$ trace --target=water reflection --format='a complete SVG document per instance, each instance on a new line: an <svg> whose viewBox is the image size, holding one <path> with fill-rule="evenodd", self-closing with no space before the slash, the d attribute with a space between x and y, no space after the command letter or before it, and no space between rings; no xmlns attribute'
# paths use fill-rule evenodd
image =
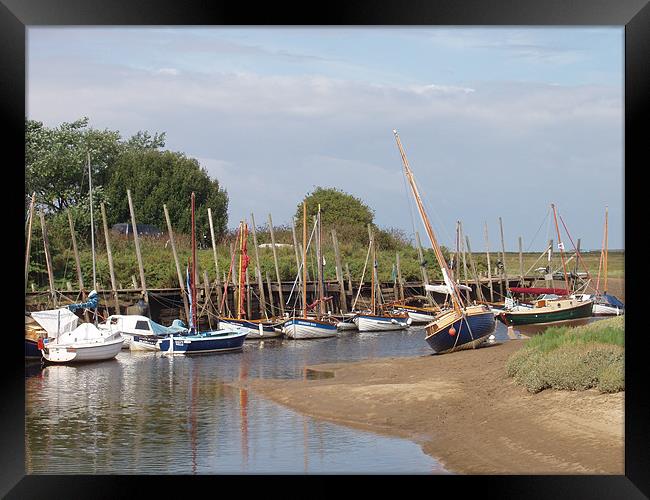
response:
<svg viewBox="0 0 650 500"><path fill-rule="evenodd" d="M312 419L258 397L246 390L225 385L230 380L253 378L303 378L305 365L390 356L431 355L431 350L424 341L424 329L412 329L407 331L360 334L349 333L338 338L311 340L272 339L246 343L242 352L196 357L169 357L147 352L121 352L114 360L75 366L55 365L26 371L26 468L29 473L67 473L82 474L105 473L145 474L152 473L194 474L235 473L411 473L445 472L434 460L423 454L419 446L407 440L389 438ZM506 329L497 327L496 338L507 342Z"/></svg>

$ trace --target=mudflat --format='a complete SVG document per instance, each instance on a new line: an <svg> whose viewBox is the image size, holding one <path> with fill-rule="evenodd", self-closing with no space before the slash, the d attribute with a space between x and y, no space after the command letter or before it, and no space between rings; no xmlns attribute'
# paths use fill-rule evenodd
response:
<svg viewBox="0 0 650 500"><path fill-rule="evenodd" d="M249 379L233 384L242 385L264 397L310 416L353 427L410 439L420 444L425 452L437 460L451 473L472 474L624 474L624 393L601 394L596 391L562 391L546 390L534 395L516 384L505 374L505 362L511 354L522 347L527 340L511 340L500 344L442 355L430 355L408 358L389 358L310 366L305 369L308 378L300 380Z"/></svg>

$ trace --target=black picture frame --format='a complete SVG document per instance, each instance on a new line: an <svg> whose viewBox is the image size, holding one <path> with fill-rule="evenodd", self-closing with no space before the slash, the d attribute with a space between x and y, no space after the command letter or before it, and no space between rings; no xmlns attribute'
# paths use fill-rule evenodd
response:
<svg viewBox="0 0 650 500"><path fill-rule="evenodd" d="M270 3L255 5L199 1L102 0L0 0L0 102L5 129L2 137L5 176L16 177L24 182L24 140L26 59L25 30L28 25L270 25L285 26L422 25L625 26L625 226L626 267L640 274L628 272L626 283L626 333L625 476L450 476L420 477L411 486L430 488L427 494L438 494L440 485L452 486L454 494L465 493L468 485L477 487L481 496L495 497L540 498L642 498L650 496L649 422L650 410L647 400L648 363L644 361L648 334L644 331L640 305L643 295L641 284L644 218L642 170L648 149L644 123L648 121L650 80L650 7L647 0L500 0L496 1L462 0L392 2L367 0L352 2L333 1L316 5L305 3L297 5ZM24 345L16 331L24 328L19 315L19 293L10 284L23 282L22 275L12 279L5 274L6 286L5 302L6 322L3 341L3 353L2 436L0 493L10 498L63 497L115 498L148 491L142 489L154 482L163 490L180 482L197 493L214 481L212 477L138 476L71 476L25 475L24 454ZM23 263L24 246L6 244L5 259ZM318 494L341 492L333 481L311 476L318 484ZM19 206L22 194L8 186L5 190L5 207ZM17 225L10 230L20 234L20 218L10 209L6 218ZM372 485L380 488L395 480L385 476L372 478ZM7 266L19 275L21 266Z"/></svg>

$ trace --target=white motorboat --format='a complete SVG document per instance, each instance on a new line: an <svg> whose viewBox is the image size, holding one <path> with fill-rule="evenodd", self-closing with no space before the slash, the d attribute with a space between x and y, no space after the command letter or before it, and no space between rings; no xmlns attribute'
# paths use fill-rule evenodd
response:
<svg viewBox="0 0 650 500"><path fill-rule="evenodd" d="M41 352L46 361L54 363L63 363L106 360L114 358L120 351L125 339L117 332L112 332L97 328L93 323L83 323L77 326L78 317L67 308L61 308L56 310L38 311L32 313L32 317L47 331L47 337L38 342Z"/></svg>
<svg viewBox="0 0 650 500"><path fill-rule="evenodd" d="M97 326L102 330L106 330L112 333L120 333L124 338L124 348L132 350L159 351L157 341L171 334L179 334L188 332L188 328L178 319L173 322L171 326L166 327L155 322L146 316L136 315L111 315L102 323Z"/></svg>

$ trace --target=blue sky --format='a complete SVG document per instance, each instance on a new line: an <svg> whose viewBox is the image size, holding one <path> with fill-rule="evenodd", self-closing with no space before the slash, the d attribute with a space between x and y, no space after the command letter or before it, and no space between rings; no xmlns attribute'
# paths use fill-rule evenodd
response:
<svg viewBox="0 0 650 500"><path fill-rule="evenodd" d="M492 249L498 245L498 217L502 217L507 250L517 250L517 237L522 235L525 249L538 250L551 238L557 239L548 217L550 203L556 204L574 239L581 238L582 248L601 248L605 204L609 206L609 247L623 248L623 54L624 28L432 27L398 28L114 28L28 27L27 103L28 117L53 126L88 115L93 127L119 130L125 138L140 130L167 133L167 147L195 157L230 193L230 227L253 212L259 223L272 211L275 224L288 224L301 198L316 186L337 187L362 199L373 209L378 226L402 228L409 235L421 225L411 217L411 200L404 183L400 158L391 129L397 128L441 243L452 246L456 220L461 220L475 250L484 249L484 225L487 221Z"/></svg>

